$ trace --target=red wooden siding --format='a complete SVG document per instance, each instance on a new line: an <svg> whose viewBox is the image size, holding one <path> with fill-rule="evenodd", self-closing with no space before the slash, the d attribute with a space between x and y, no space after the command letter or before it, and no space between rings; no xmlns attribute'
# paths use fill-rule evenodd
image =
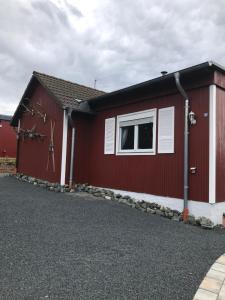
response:
<svg viewBox="0 0 225 300"><path fill-rule="evenodd" d="M42 134L46 135L43 140L31 139L25 138L27 139L20 138L19 142L18 157L18 171L25 174L50 181L51 182L60 182L61 161L62 139L63 111L57 103L50 97L42 86L38 85L31 98L29 106L34 106L40 110L47 114L46 124L36 113L33 117L29 112L24 112L21 121L21 129L30 129L36 124L36 131ZM50 141L51 125L51 120L56 122L55 127L54 141L55 147L55 161L56 167L55 172L53 172L52 161L50 161L49 167L46 171L49 145ZM41 107L36 105L36 103L41 101Z"/></svg>
<svg viewBox="0 0 225 300"><path fill-rule="evenodd" d="M92 143L90 137L91 131L93 130L92 126L94 125L92 121L93 121L92 117L76 115L75 118L76 131L75 142L74 165L74 178L75 182L80 182L87 183L89 182L90 164L91 163L90 159L90 155L94 145ZM96 174L98 177L97 173Z"/></svg>
<svg viewBox="0 0 225 300"><path fill-rule="evenodd" d="M217 87L216 96L217 94L217 103L216 101L217 109L216 113L217 115L216 124L217 146L216 144L217 149L216 154L216 196L217 202L220 202L225 201L225 186L224 182L225 178L225 90L221 88Z"/></svg>
<svg viewBox="0 0 225 300"><path fill-rule="evenodd" d="M14 130L10 125L10 121L0 120L0 157L10 157L15 158L16 156L16 149L17 145L16 134Z"/></svg>
<svg viewBox="0 0 225 300"><path fill-rule="evenodd" d="M179 94L152 99L146 99L142 101L138 101L128 104L110 108L100 112L92 119L87 120L86 118L81 116L76 118L76 135L75 158L75 182L87 182L92 185L147 193L178 198L183 198L183 127L184 101ZM163 107L175 106L175 154L139 155L125 155L121 156L111 155L104 155L104 133L105 119L119 115L154 108L165 108ZM190 175L190 195L188 199L208 202L208 160L209 158L208 115L203 115L209 112L209 92L208 87L203 87L195 90L188 91L191 103L191 109L197 114L197 125L190 128L190 166L197 166L197 173L194 175Z"/></svg>

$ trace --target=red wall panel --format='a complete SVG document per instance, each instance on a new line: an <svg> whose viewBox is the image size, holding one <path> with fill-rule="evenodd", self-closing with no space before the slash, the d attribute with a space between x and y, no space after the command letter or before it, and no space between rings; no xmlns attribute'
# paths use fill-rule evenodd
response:
<svg viewBox="0 0 225 300"><path fill-rule="evenodd" d="M10 157L15 158L16 156L16 149L17 145L16 134L14 130L10 125L10 121L0 120L0 157Z"/></svg>
<svg viewBox="0 0 225 300"><path fill-rule="evenodd" d="M92 129L93 123L93 117L87 117L77 115L76 117L75 115L75 123L76 131L75 142L74 165L74 178L75 182L80 182L87 183L89 182L90 162L90 152L92 151L93 147L92 143L91 142L90 135L93 128ZM97 171L96 174L98 174Z"/></svg>
<svg viewBox="0 0 225 300"><path fill-rule="evenodd" d="M57 102L50 97L42 86L38 85L33 94L28 105L30 107L47 114L46 124L43 120L36 112L33 116L28 112L23 113L21 120L21 129L30 129L34 126L36 126L35 131L46 136L42 139L30 139L28 138L24 139L20 136L18 154L18 171L25 174L50 181L51 182L60 182L61 160L62 138L63 115L63 111L57 103ZM51 159L47 171L47 162L49 153L49 149L51 130L51 121L55 123L54 137L55 173L53 170L53 164ZM37 102L42 104L38 106Z"/></svg>
<svg viewBox="0 0 225 300"><path fill-rule="evenodd" d="M84 116L76 119L76 131L75 164L75 182L87 182L92 185L126 190L179 198L183 198L183 145L184 101L180 95L176 94L155 99L147 99L143 101L138 101L123 105L106 109L100 112L92 119L87 120ZM104 155L104 133L105 119L119 115L154 108L165 108L163 107L175 106L175 154L139 155L125 155L121 156L113 155ZM197 166L197 173L194 175L190 175L190 192L189 199L208 202L208 155L209 141L208 130L209 94L208 87L203 87L198 89L188 91L190 98L191 108L197 115L197 125L190 128L190 166Z"/></svg>

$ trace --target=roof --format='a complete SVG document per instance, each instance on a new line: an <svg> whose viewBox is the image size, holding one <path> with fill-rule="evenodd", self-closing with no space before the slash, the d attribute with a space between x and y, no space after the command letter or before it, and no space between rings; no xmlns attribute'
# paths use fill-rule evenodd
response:
<svg viewBox="0 0 225 300"><path fill-rule="evenodd" d="M12 116L6 115L1 115L0 113L0 120L9 121L11 120Z"/></svg>
<svg viewBox="0 0 225 300"><path fill-rule="evenodd" d="M166 75L155 78L152 79L141 83L130 86L102 95L88 99L88 103L92 105L99 103L98 104L102 103L115 96L115 97L119 95L124 95L127 93L131 92L147 87L152 87L159 84L163 83L167 81L174 81L174 87L175 85L174 74L178 72L180 73L181 77L186 77L190 78L191 75L197 73L215 70L217 70L225 74L225 67L213 61L208 61L206 62L173 72Z"/></svg>
<svg viewBox="0 0 225 300"><path fill-rule="evenodd" d="M62 106L64 108L69 108L67 107L75 108L79 105L80 101L85 100L103 95L105 92L99 90L75 83L58 78L45 74L34 71L33 76L51 93L51 95L52 93Z"/></svg>
<svg viewBox="0 0 225 300"><path fill-rule="evenodd" d="M16 110L12 118L11 123L12 126L17 126L18 120L23 112L24 108L21 104L25 101L29 100L32 95L32 90L38 83L42 85L53 98L58 102L60 106L64 109L68 108L73 110L78 109L76 110L80 111L80 103L85 101L91 98L100 96L106 93L105 92L92 88L79 84L68 81L52 76L35 71L34 71L32 76ZM85 108L85 112L90 113L89 107L84 106Z"/></svg>
<svg viewBox="0 0 225 300"><path fill-rule="evenodd" d="M30 82L12 119L11 124L16 127L19 115L23 110L19 108L21 103L29 93L29 87L32 85L34 78L43 86L44 86L51 95L60 103L63 108L70 108L73 110L84 113L92 113L96 107L96 103L99 107L110 99L114 99L118 96L123 96L128 95L131 91L136 93L145 88L149 88L150 92L156 89L160 90L162 87L167 88L172 85L176 88L174 76L178 71L181 76L181 81L187 82L196 78L201 78L201 76L216 70L224 74L225 74L225 67L213 61L208 61L203 63L158 77L141 83L108 93L101 91L75 83L34 71Z"/></svg>

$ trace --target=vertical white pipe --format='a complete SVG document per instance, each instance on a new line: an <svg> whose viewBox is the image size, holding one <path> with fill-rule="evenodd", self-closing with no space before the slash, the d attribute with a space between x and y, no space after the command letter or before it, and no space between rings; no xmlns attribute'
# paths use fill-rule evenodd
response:
<svg viewBox="0 0 225 300"><path fill-rule="evenodd" d="M184 210L187 209L188 209L188 202L189 184L189 152L188 154L189 146L189 128L188 124L189 120L188 121L189 113L189 100L188 97L185 101L184 124Z"/></svg>
<svg viewBox="0 0 225 300"><path fill-rule="evenodd" d="M212 203L216 203L216 85L214 84L209 86L209 92L209 203L214 204Z"/></svg>
<svg viewBox="0 0 225 300"><path fill-rule="evenodd" d="M60 185L64 185L65 183L66 168L66 164L67 146L67 142L68 124L68 115L66 110L64 108L63 117L63 127L62 144L62 148L61 165L61 172Z"/></svg>
<svg viewBox="0 0 225 300"><path fill-rule="evenodd" d="M17 139L19 139L20 129L21 125L20 127L20 119L18 120L17 133Z"/></svg>
<svg viewBox="0 0 225 300"><path fill-rule="evenodd" d="M76 128L72 127L72 134L71 149L71 153L70 168L70 174L69 185L71 189L73 182L73 178L74 162L74 152L75 136L75 129Z"/></svg>

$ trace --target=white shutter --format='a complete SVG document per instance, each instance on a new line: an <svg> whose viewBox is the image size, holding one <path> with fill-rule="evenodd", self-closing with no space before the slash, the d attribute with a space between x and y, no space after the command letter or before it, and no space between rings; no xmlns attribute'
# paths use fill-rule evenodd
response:
<svg viewBox="0 0 225 300"><path fill-rule="evenodd" d="M174 153L174 107L166 107L168 108L159 109L158 132L158 153Z"/></svg>
<svg viewBox="0 0 225 300"><path fill-rule="evenodd" d="M110 118L105 120L105 135L104 150L104 154L114 154L115 142L115 118Z"/></svg>

